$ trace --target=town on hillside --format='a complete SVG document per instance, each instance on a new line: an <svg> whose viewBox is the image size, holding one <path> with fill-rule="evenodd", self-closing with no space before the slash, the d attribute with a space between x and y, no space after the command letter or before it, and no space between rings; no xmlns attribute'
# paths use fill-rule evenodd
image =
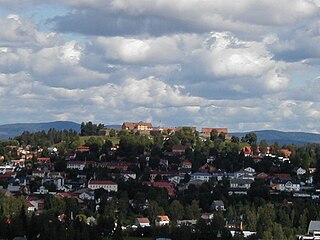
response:
<svg viewBox="0 0 320 240"><path fill-rule="evenodd" d="M48 240L73 239L170 239L174 240L213 239L320 239L320 144L311 143L303 146L269 143L264 140L257 142L256 133L249 133L241 138L229 135L227 128L206 127L198 131L194 126L164 127L153 127L152 123L141 122L124 122L119 130L105 128L103 124L95 124L91 122L82 123L80 132L69 130L58 131L54 129L32 133L27 131L12 139L0 140L0 239L44 239Z"/></svg>

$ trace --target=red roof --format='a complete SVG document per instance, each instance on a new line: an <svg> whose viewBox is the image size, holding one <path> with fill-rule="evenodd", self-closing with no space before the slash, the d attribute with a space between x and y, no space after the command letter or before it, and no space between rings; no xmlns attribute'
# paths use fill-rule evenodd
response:
<svg viewBox="0 0 320 240"><path fill-rule="evenodd" d="M16 174L15 172L5 172L4 174L0 174L0 179L6 179L10 178Z"/></svg>
<svg viewBox="0 0 320 240"><path fill-rule="evenodd" d="M284 180L290 180L293 178L289 175L291 174L277 173L279 174L274 174L271 176L268 177L272 179L278 178Z"/></svg>
<svg viewBox="0 0 320 240"><path fill-rule="evenodd" d="M140 223L150 223L150 220L147 218L137 218L136 220Z"/></svg>
<svg viewBox="0 0 320 240"><path fill-rule="evenodd" d="M90 147L88 146L81 146L76 149L77 152L81 152L90 151Z"/></svg>
<svg viewBox="0 0 320 240"><path fill-rule="evenodd" d="M291 151L287 149L280 149L279 151L285 156L283 157L287 157L287 158L291 156Z"/></svg>
<svg viewBox="0 0 320 240"><path fill-rule="evenodd" d="M175 145L172 147L172 151L185 151L188 147L189 146L179 145Z"/></svg>
<svg viewBox="0 0 320 240"><path fill-rule="evenodd" d="M161 216L159 216L161 215L157 216L157 220L160 221L170 221L169 217L165 215Z"/></svg>
<svg viewBox="0 0 320 240"><path fill-rule="evenodd" d="M132 130L138 128L138 126L145 126L150 129L152 128L152 124L150 123L139 121L141 122L124 122L122 126L122 129Z"/></svg>
<svg viewBox="0 0 320 240"><path fill-rule="evenodd" d="M167 191L169 196L174 196L175 194L175 192L174 187L173 189L174 184L170 182L144 182L145 185L146 183L146 185L155 187L166 188Z"/></svg>
<svg viewBox="0 0 320 240"><path fill-rule="evenodd" d="M88 184L92 184L107 185L117 185L116 183L108 180L90 180Z"/></svg>
<svg viewBox="0 0 320 240"><path fill-rule="evenodd" d="M201 132L204 133L210 133L213 131L211 130L216 130L219 135L221 133L228 134L228 128L202 128Z"/></svg>

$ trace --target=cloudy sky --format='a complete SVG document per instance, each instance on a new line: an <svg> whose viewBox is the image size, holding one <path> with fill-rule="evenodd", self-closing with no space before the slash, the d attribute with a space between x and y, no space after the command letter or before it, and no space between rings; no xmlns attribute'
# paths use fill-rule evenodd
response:
<svg viewBox="0 0 320 240"><path fill-rule="evenodd" d="M0 124L22 122L43 122L56 120L87 121L109 124L120 124L124 121L152 121L153 125L170 126L192 125L200 127L228 127L230 131L240 131L264 129L274 129L288 131L299 131L320 132L320 0L129 0L0 0Z"/></svg>

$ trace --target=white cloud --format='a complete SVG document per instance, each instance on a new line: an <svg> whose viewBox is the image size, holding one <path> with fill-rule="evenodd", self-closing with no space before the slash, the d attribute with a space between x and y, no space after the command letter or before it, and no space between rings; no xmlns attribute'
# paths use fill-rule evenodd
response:
<svg viewBox="0 0 320 240"><path fill-rule="evenodd" d="M178 37L164 37L156 38L140 39L117 37L112 38L99 37L97 40L97 44L101 46L105 52L105 56L107 59L118 60L127 63L143 63L147 64L162 63L168 63L176 61L181 58L183 54L180 50L178 45L179 41Z"/></svg>
<svg viewBox="0 0 320 240"><path fill-rule="evenodd" d="M258 76L262 74L272 67L275 63L272 59L272 55L266 49L264 43L254 42L250 42L240 41L239 39L235 38L228 33L213 33L211 37L208 41L210 45L210 52L208 58L208 65L210 69L215 75L224 77L229 76Z"/></svg>
<svg viewBox="0 0 320 240"><path fill-rule="evenodd" d="M0 1L6 9L13 9L8 16L0 18L0 113L4 117L3 122L69 120L80 122L90 120L107 123L120 123L124 121L149 120L164 126L187 125L227 127L231 130L252 130L262 128L320 131L315 123L320 115L319 81L316 77L320 75L319 68L319 9L317 1L305 0L284 0L280 2L275 0L205 1L132 0L90 1L78 0L56 1L68 7L63 13L45 23L42 16L33 15L28 11L40 1L21 1L21 5L28 6L25 14L20 7L15 8L16 1ZM57 25L58 34L49 27ZM77 35L72 32L82 33Z"/></svg>
<svg viewBox="0 0 320 240"><path fill-rule="evenodd" d="M41 32L36 30L36 26L30 21L18 15L9 15L5 18L0 19L0 44L6 47L12 47L16 46L20 47L34 47L49 46L57 43L60 39L59 35L52 33L48 34L48 33Z"/></svg>
<svg viewBox="0 0 320 240"><path fill-rule="evenodd" d="M285 76L281 76L283 75L277 71L278 70L273 69L266 74L264 79L266 83L267 90L276 92L278 91L287 89L289 83L289 79Z"/></svg>
<svg viewBox="0 0 320 240"><path fill-rule="evenodd" d="M85 1L83 0L68 0L64 2L74 7L82 8L92 8L107 12L116 11L132 15L156 15L179 19L200 25L213 26L217 26L216 20L218 16L222 18L225 25L223 26L228 26L228 21L235 25L241 22L247 22L253 24L271 24L282 25L292 23L298 20L315 15L318 11L318 7L316 1L300 0L282 0L281 2L274 0L262 0L258 1L252 0L240 0L236 2L231 0L204 1L192 0L187 1L183 0L178 0L173 2L168 0L158 0L154 1L144 0L115 0L107 2L100 0ZM286 9L286 14L283 14L283 9Z"/></svg>

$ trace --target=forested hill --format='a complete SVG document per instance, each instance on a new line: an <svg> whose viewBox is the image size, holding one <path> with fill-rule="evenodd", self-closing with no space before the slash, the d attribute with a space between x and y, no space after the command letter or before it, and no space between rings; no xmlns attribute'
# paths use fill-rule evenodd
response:
<svg viewBox="0 0 320 240"><path fill-rule="evenodd" d="M280 144L290 144L292 143L298 145L303 145L309 143L320 143L320 134L301 132L285 132L273 130L260 130L256 131L251 131L257 134L258 144L261 140L265 140L270 144L277 142ZM240 138L241 140L241 137L248 133L249 132L245 132L239 133L240 132L236 133L230 133L230 135L236 136Z"/></svg>
<svg viewBox="0 0 320 240"><path fill-rule="evenodd" d="M50 128L54 128L57 130L67 130L71 129L80 132L80 124L74 122L68 121L53 121L55 122L35 123L20 123L0 125L0 139L4 139L13 138L21 134L25 131L34 132L43 130L47 132ZM251 131L257 134L258 143L262 140L266 140L270 144L277 142L280 144L290 144L303 145L307 143L320 143L320 134L309 133L303 132L285 132L273 130L259 130L255 131ZM250 132L236 132L228 134L230 135L239 137L240 138ZM115 129L120 129L122 125L105 125L105 127Z"/></svg>
<svg viewBox="0 0 320 240"><path fill-rule="evenodd" d="M74 122L68 121L54 121L56 122L36 123L22 123L10 124L0 125L0 139L6 139L15 137L21 134L25 131L34 132L39 131L43 131L41 130L47 131L51 128L55 128L57 130L62 130L66 129L67 130L71 129L76 131L79 132L80 130L80 124Z"/></svg>

